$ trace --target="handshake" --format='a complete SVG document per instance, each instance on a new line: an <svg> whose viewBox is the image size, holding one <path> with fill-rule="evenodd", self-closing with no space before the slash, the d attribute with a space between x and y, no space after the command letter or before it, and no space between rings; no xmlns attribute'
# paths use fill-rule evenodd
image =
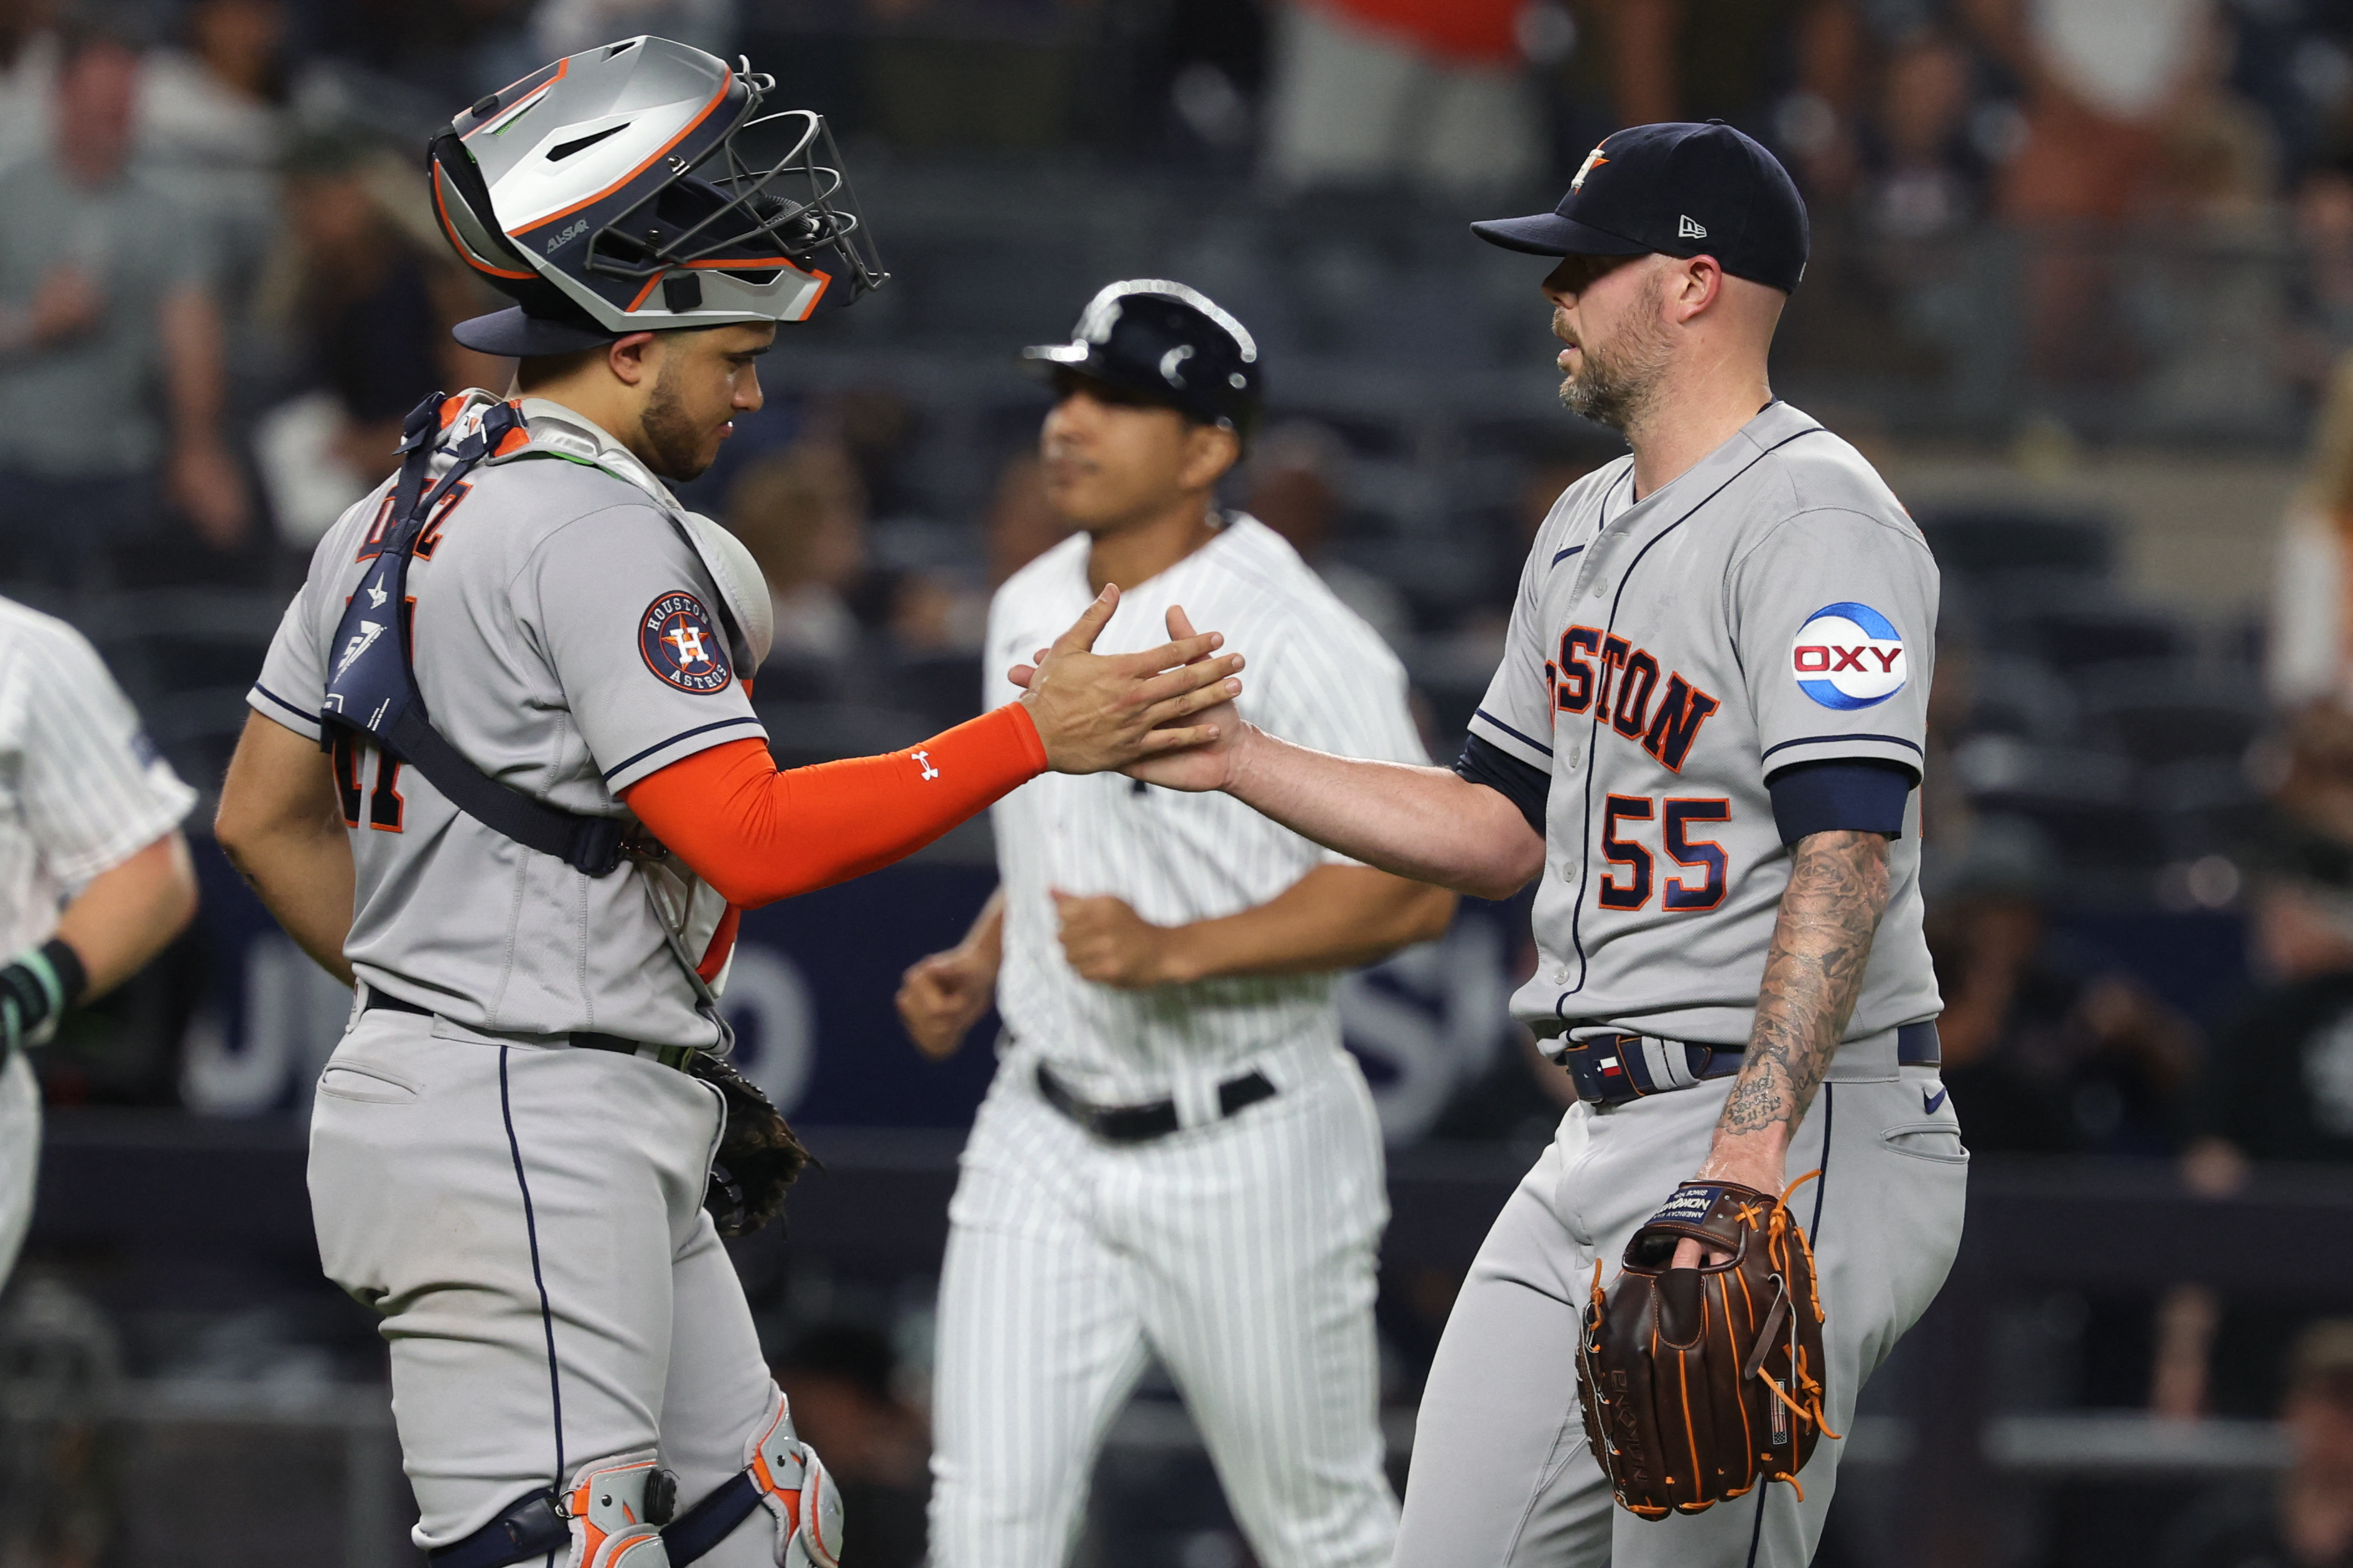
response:
<svg viewBox="0 0 2353 1568"><path fill-rule="evenodd" d="M1242 688L1236 675L1245 662L1240 654L1219 655L1220 633L1196 633L1180 607L1167 611L1168 643L1132 655L1097 655L1092 647L1117 607L1118 588L1108 584L1062 637L1010 671L1054 771L1076 774L1116 771L1150 783L1189 791L1213 790L1224 784L1242 724L1231 703Z"/></svg>

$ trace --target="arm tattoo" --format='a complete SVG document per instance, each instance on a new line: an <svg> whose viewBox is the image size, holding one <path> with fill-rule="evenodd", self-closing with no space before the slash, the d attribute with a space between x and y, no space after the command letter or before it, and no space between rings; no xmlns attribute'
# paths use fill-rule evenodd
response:
<svg viewBox="0 0 2353 1568"><path fill-rule="evenodd" d="M1810 835L1798 845L1763 976L1751 1041L1717 1127L1720 1133L1742 1136L1783 1124L1792 1131L1808 1110L1856 1005L1875 929L1889 900L1888 839L1875 833L1840 830Z"/></svg>

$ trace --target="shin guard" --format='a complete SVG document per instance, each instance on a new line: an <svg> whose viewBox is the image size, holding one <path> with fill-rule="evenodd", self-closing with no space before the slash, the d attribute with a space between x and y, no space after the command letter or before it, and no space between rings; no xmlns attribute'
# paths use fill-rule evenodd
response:
<svg viewBox="0 0 2353 1568"><path fill-rule="evenodd" d="M843 1533L843 1511L839 1493L814 1449L798 1439L790 1418L787 1402L779 1391L771 1415L749 1447L745 1471L761 1489L760 1500L778 1521L779 1568L837 1568Z"/></svg>
<svg viewBox="0 0 2353 1568"><path fill-rule="evenodd" d="M659 1528L670 1520L675 1505L675 1481L668 1472L658 1468L654 1449L646 1449L583 1466L557 1506L573 1531L569 1568L670 1568Z"/></svg>
<svg viewBox="0 0 2353 1568"><path fill-rule="evenodd" d="M842 1509L838 1490L813 1449L797 1438L783 1394L776 1393L772 1407L747 1445L745 1468L686 1510L664 1532L670 1568L686 1568L727 1538L757 1510L765 1507L776 1521L775 1561L783 1568L837 1568L842 1537Z"/></svg>

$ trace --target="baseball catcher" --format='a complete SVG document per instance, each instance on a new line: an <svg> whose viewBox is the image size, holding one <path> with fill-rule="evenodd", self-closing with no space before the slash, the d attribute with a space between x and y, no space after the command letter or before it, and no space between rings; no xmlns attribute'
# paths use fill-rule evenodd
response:
<svg viewBox="0 0 2353 1568"><path fill-rule="evenodd" d="M738 417L762 406L757 363L784 323L858 298L884 277L821 118L804 110L763 115L772 80L668 40L639 37L570 56L472 105L430 144L431 197L451 247L516 303L456 329L461 342L519 362L513 388L429 400L408 418L399 471L326 533L269 654L222 796L217 837L298 942L357 993L351 1020L318 1085L308 1179L327 1274L383 1316L403 1458L421 1510L414 1539L437 1568L563 1561L571 1568L835 1564L842 1540L840 1500L771 1379L722 1236L770 1215L806 1156L773 1109L722 1061L733 1042L719 1011L741 910L831 884L897 859L1044 770L1100 771L1214 733L1182 721L1240 686L1208 637L1115 658L1088 651L1118 597L1105 594L1057 644L1028 695L908 752L779 773L746 689L772 634L768 591L742 545L681 507L664 483L702 473Z"/></svg>

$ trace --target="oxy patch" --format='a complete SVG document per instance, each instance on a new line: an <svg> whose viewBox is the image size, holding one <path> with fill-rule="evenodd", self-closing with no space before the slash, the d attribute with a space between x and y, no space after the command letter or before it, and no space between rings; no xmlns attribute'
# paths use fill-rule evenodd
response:
<svg viewBox="0 0 2353 1568"><path fill-rule="evenodd" d="M1875 609L1858 602L1839 602L1819 608L1801 625L1791 645L1791 673L1801 691L1823 707L1845 711L1881 704L1904 688L1909 677L1908 654L1899 630Z"/></svg>
<svg viewBox="0 0 2353 1568"><path fill-rule="evenodd" d="M691 694L708 695L725 689L732 678L723 637L705 606L691 592L672 591L657 597L640 616L640 651L649 669L667 683Z"/></svg>

